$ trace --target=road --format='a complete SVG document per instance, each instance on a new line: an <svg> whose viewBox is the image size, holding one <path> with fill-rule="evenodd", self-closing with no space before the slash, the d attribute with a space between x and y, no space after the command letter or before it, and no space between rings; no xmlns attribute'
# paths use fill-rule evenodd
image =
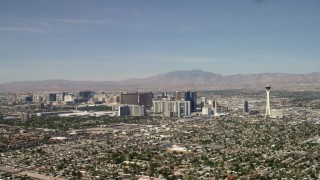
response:
<svg viewBox="0 0 320 180"><path fill-rule="evenodd" d="M13 169L6 166L0 166L0 171L9 173L13 175L14 177L14 175L18 175L22 176L26 175L32 178L42 180L66 180L62 178L53 177L40 174L26 170L17 169Z"/></svg>

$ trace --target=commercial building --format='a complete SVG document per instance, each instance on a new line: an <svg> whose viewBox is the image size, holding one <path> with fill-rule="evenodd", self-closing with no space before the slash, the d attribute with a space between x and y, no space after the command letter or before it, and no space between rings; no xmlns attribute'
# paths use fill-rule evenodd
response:
<svg viewBox="0 0 320 180"><path fill-rule="evenodd" d="M68 92L62 92L62 101L65 101L65 96L68 95Z"/></svg>
<svg viewBox="0 0 320 180"><path fill-rule="evenodd" d="M138 105L143 106L141 105L148 106L146 107L152 106L153 93L152 92L144 93L125 93L121 92L120 95L120 104L125 104Z"/></svg>
<svg viewBox="0 0 320 180"><path fill-rule="evenodd" d="M32 98L32 102L35 103L39 103L43 101L43 97L38 95L33 95Z"/></svg>
<svg viewBox="0 0 320 180"><path fill-rule="evenodd" d="M180 101L164 100L154 100L153 103L153 112L156 113L162 113L169 112L178 113L178 102Z"/></svg>
<svg viewBox="0 0 320 180"><path fill-rule="evenodd" d="M105 94L95 94L94 96L93 94L92 101L95 102L106 102L107 98Z"/></svg>
<svg viewBox="0 0 320 180"><path fill-rule="evenodd" d="M119 103L120 99L119 101L119 96L112 96L107 98L107 103L111 105L115 105Z"/></svg>
<svg viewBox="0 0 320 180"><path fill-rule="evenodd" d="M80 90L79 95L81 99L86 99L87 101L90 100L91 96L92 98L95 93L92 91L81 91Z"/></svg>
<svg viewBox="0 0 320 180"><path fill-rule="evenodd" d="M182 113L180 113L182 112L178 113L178 117L181 117L181 115L186 116L190 116L191 114L191 102L189 101L178 101L178 110L179 110L183 109Z"/></svg>
<svg viewBox="0 0 320 180"><path fill-rule="evenodd" d="M13 101L19 101L20 99L20 95L16 93L14 94L13 94L11 98L12 98Z"/></svg>
<svg viewBox="0 0 320 180"><path fill-rule="evenodd" d="M153 103L153 112L156 113L163 113L163 114L167 113L171 113L178 114L178 117L185 116L190 116L191 114L191 109L190 111L191 106L190 105L190 101L182 101L164 100L154 100Z"/></svg>
<svg viewBox="0 0 320 180"><path fill-rule="evenodd" d="M178 101L180 101L182 97L181 96L181 92L180 91L176 91L175 94L175 99Z"/></svg>
<svg viewBox="0 0 320 180"><path fill-rule="evenodd" d="M192 92L188 91L186 91L184 95L184 100L186 101L190 101L191 107L191 112L195 112L196 110L197 96L197 92L193 91Z"/></svg>
<svg viewBox="0 0 320 180"><path fill-rule="evenodd" d="M130 111L129 106L119 106L118 109L118 116L129 116L130 115Z"/></svg>
<svg viewBox="0 0 320 180"><path fill-rule="evenodd" d="M144 116L145 114L145 106L134 105L130 105L129 108L131 117L132 116Z"/></svg>
<svg viewBox="0 0 320 180"><path fill-rule="evenodd" d="M33 98L32 99L32 95L30 96L26 96L25 99L26 102L32 102Z"/></svg>
<svg viewBox="0 0 320 180"><path fill-rule="evenodd" d="M145 106L133 105L122 105L118 107L118 115L121 116L144 116L145 114Z"/></svg>
<svg viewBox="0 0 320 180"><path fill-rule="evenodd" d="M61 102L63 101L63 94L61 93L57 93L56 97L56 101Z"/></svg>
<svg viewBox="0 0 320 180"><path fill-rule="evenodd" d="M54 112L44 112L36 113L36 116L41 117L54 116L58 116L60 114L74 113L71 111L56 111Z"/></svg>
<svg viewBox="0 0 320 180"><path fill-rule="evenodd" d="M243 108L243 114L245 114L249 113L249 105L248 101L244 101Z"/></svg>
<svg viewBox="0 0 320 180"><path fill-rule="evenodd" d="M144 105L145 106L152 106L153 93L151 92L147 92L149 93L138 93L138 102L140 106Z"/></svg>
<svg viewBox="0 0 320 180"><path fill-rule="evenodd" d="M50 102L57 101L57 94L55 93L50 93L49 95L49 99L48 99Z"/></svg>
<svg viewBox="0 0 320 180"><path fill-rule="evenodd" d="M203 106L204 108L207 103L207 98L205 97L201 97L201 108L202 110Z"/></svg>
<svg viewBox="0 0 320 180"><path fill-rule="evenodd" d="M88 102L88 100L84 98L77 98L73 99L74 104L77 104L84 103Z"/></svg>
<svg viewBox="0 0 320 180"><path fill-rule="evenodd" d="M74 100L72 95L65 95L64 98L64 102L73 102L73 100Z"/></svg>

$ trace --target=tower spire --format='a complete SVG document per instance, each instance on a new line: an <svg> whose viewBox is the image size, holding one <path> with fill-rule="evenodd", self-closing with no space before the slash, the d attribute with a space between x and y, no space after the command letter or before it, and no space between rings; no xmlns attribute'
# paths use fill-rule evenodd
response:
<svg viewBox="0 0 320 180"><path fill-rule="evenodd" d="M266 119L268 115L269 118L271 116L270 103L270 98L269 100L271 87L269 84L265 87L266 89L266 96L267 94L266 107L265 117Z"/></svg>

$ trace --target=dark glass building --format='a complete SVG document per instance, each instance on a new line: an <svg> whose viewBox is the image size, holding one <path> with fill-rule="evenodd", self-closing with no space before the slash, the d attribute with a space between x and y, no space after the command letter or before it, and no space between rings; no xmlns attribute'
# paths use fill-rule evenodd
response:
<svg viewBox="0 0 320 180"><path fill-rule="evenodd" d="M28 102L32 102L33 99L32 96L27 96L26 98L25 96L25 101Z"/></svg>
<svg viewBox="0 0 320 180"><path fill-rule="evenodd" d="M90 100L91 97L93 97L94 93L93 91L82 91L78 93L80 94L79 95L81 99L86 99L87 101Z"/></svg>
<svg viewBox="0 0 320 180"><path fill-rule="evenodd" d="M243 110L244 115L245 113L249 113L249 106L248 101L244 101Z"/></svg>
<svg viewBox="0 0 320 180"><path fill-rule="evenodd" d="M57 101L57 94L55 93L50 93L49 96L49 101Z"/></svg>
<svg viewBox="0 0 320 180"><path fill-rule="evenodd" d="M195 112L196 110L197 96L197 92L193 91L192 92L188 91L186 91L184 95L185 102L186 101L190 101L190 108L191 112Z"/></svg>

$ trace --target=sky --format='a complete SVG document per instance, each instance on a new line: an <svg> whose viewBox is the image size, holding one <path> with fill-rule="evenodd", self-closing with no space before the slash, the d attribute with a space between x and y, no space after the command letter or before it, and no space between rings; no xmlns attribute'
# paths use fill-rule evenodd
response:
<svg viewBox="0 0 320 180"><path fill-rule="evenodd" d="M75 80L120 80L134 78L142 78L173 71L199 69L224 75L235 74L249 74L270 72L291 73L301 73L318 72L320 68L320 0L175 0L53 0L1 0L0 5L0 83L14 81L58 79Z"/></svg>

